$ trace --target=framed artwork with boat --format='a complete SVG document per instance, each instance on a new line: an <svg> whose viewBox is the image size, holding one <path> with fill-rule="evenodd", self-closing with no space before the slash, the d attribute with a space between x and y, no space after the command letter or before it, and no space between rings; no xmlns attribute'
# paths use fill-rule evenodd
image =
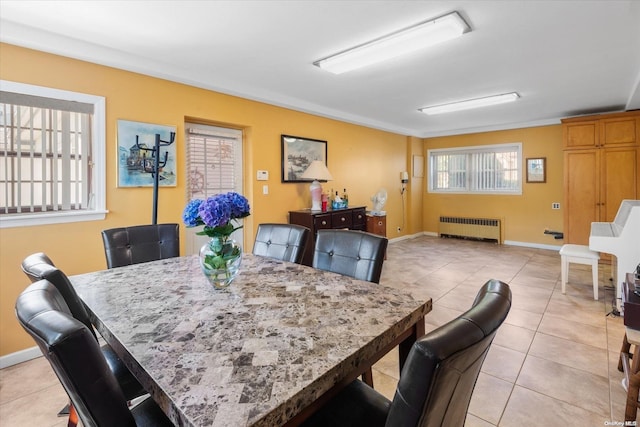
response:
<svg viewBox="0 0 640 427"><path fill-rule="evenodd" d="M166 142L174 139L176 130L175 126L153 124L123 120L118 120L117 126L118 170L118 187L154 187L155 156L159 156L158 185L166 187L174 187L177 183L176 156L176 144ZM154 149L157 137L161 142L158 154Z"/></svg>
<svg viewBox="0 0 640 427"><path fill-rule="evenodd" d="M310 182L310 179L301 179L300 177L314 160L321 160L327 166L327 141L288 135L281 135L282 171L281 182L285 183L296 182Z"/></svg>

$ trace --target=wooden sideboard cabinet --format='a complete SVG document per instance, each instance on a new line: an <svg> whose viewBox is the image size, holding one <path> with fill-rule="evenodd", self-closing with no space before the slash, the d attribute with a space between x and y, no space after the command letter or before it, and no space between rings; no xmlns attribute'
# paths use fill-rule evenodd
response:
<svg viewBox="0 0 640 427"><path fill-rule="evenodd" d="M307 243L302 264L310 266L312 265L316 234L318 229L348 229L366 231L366 208L362 206L355 207L336 210L329 210L325 212L315 211L308 209L293 211L289 211L289 223L305 226L311 230L311 232Z"/></svg>
<svg viewBox="0 0 640 427"><path fill-rule="evenodd" d="M640 110L623 113L618 113L563 119L564 177L564 243L588 245L592 222L613 222L622 200L627 199L637 199L640 194L640 178L637 171L640 166Z"/></svg>
<svg viewBox="0 0 640 427"><path fill-rule="evenodd" d="M367 215L366 220L366 231L370 233L386 237L386 215L382 216Z"/></svg>

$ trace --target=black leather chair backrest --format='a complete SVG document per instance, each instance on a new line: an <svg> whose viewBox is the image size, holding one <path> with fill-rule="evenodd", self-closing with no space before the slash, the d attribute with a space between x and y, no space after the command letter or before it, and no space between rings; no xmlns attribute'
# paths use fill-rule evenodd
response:
<svg viewBox="0 0 640 427"><path fill-rule="evenodd" d="M109 229L102 231L102 235L107 264L107 268L112 268L141 263L179 256L179 229L178 224L170 224L143 225Z"/></svg>
<svg viewBox="0 0 640 427"><path fill-rule="evenodd" d="M319 269L346 275L357 279L379 283L388 240L384 237L360 231L338 229L334 230L326 230L322 229L317 232L313 262L313 267Z"/></svg>
<svg viewBox="0 0 640 427"><path fill-rule="evenodd" d="M21 265L23 271L29 278L33 282L45 279L55 286L64 299L73 317L82 322L91 332L95 336L88 312L69 280L65 273L54 266L50 258L45 253L35 253L25 258Z"/></svg>
<svg viewBox="0 0 640 427"><path fill-rule="evenodd" d="M265 223L258 225L255 242L253 248L253 254L277 259L290 262L301 263L310 231L307 227L293 224Z"/></svg>
<svg viewBox="0 0 640 427"><path fill-rule="evenodd" d="M511 292L508 285L496 280L491 280L481 288L471 309L452 321L429 333L415 343L410 352L403 368L393 401L386 422L386 426L419 426L424 427L463 426L474 387L483 362L498 328L506 318L511 306Z"/></svg>
<svg viewBox="0 0 640 427"><path fill-rule="evenodd" d="M85 426L135 426L136 422L129 410L123 393L109 368L93 335L85 325L73 317L62 296L55 286L46 280L42 280L29 285L18 297L15 308L18 321L33 338L51 365L78 412L80 418Z"/></svg>

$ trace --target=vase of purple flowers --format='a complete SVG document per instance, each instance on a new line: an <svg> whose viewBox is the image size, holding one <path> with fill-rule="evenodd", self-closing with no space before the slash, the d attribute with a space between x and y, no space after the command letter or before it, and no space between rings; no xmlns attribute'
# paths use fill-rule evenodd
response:
<svg viewBox="0 0 640 427"><path fill-rule="evenodd" d="M223 288L228 286L238 274L242 258L242 248L236 241L230 238L231 234L242 226L236 221L251 214L249 204L245 197L235 192L230 192L213 196L204 200L200 199L191 200L186 206L183 213L183 221L187 227L204 226L202 230L195 234L207 236L211 239L200 248L199 260L203 272L211 284L217 288Z"/></svg>

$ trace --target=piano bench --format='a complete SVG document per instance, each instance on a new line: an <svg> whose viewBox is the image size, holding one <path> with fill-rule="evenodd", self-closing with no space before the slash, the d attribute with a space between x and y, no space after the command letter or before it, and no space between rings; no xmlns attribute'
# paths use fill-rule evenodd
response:
<svg viewBox="0 0 640 427"><path fill-rule="evenodd" d="M590 250L588 246L584 245L566 244L561 247L559 252L561 257L561 278L562 294L566 294L566 284L568 280L569 264L571 263L591 265L592 273L594 300L598 300L598 262L600 257L598 252Z"/></svg>

